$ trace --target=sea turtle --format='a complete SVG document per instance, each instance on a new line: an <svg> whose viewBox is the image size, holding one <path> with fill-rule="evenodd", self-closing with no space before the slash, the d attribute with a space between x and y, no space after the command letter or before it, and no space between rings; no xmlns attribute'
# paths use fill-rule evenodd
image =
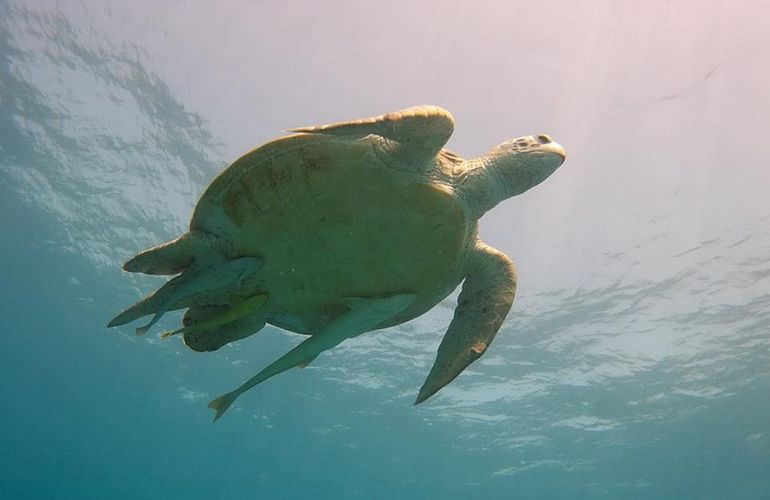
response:
<svg viewBox="0 0 770 500"><path fill-rule="evenodd" d="M182 333L186 344L196 351L210 351L259 331L267 323L310 337L236 389L210 402L217 421L239 395L265 380L292 367L305 366L325 350L362 333L403 323L423 314L445 298L464 280L454 317L440 345L435 362L415 401L419 404L447 384L483 354L496 335L514 300L517 278L514 264L506 255L479 240L476 221L502 200L525 192L551 175L565 160L565 150L545 134L507 140L480 157L466 160L443 147L454 129L452 114L438 106L418 106L366 119L291 130L292 134L269 142L240 157L213 181L199 200L192 217L189 232L174 240L141 253L124 264L125 271L176 276L153 294L116 316L108 326L121 325L153 313L152 322L136 331L143 334L166 311L188 307L181 329L163 335Z"/></svg>

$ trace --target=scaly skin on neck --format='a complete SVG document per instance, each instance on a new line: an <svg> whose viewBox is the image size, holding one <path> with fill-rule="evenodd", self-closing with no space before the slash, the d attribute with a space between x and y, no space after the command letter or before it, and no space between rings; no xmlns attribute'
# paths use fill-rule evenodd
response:
<svg viewBox="0 0 770 500"><path fill-rule="evenodd" d="M533 136L508 141L492 149L484 155L468 160L464 163L465 169L455 177L455 187L465 201L472 216L478 218L505 199L521 194L544 181L548 177L561 165L565 158L564 150L557 144L549 140L544 145Z"/></svg>

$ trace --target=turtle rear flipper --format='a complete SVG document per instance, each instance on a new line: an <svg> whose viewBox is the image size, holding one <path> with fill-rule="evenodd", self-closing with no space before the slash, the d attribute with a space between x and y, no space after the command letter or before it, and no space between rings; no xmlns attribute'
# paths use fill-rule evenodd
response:
<svg viewBox="0 0 770 500"><path fill-rule="evenodd" d="M248 337L260 331L266 325L266 319L264 313L256 311L250 314L229 323L216 327L205 329L197 329L185 331L183 335L184 344L193 351L202 352L210 352L215 351L228 344Z"/></svg>
<svg viewBox="0 0 770 500"><path fill-rule="evenodd" d="M163 333L163 338L182 333L184 337L184 343L191 349L199 352L214 351L231 342L250 336L263 328L267 319L261 309L268 298L267 294L260 293L244 299L239 299L228 305L208 305L196 306L189 308L183 319L184 327L174 331Z"/></svg>
<svg viewBox="0 0 770 500"><path fill-rule="evenodd" d="M124 264L123 269L129 272L137 272L155 275L172 275L180 273L192 264L194 260L191 243L188 234L184 236L149 249L142 252L131 259Z"/></svg>
<svg viewBox="0 0 770 500"><path fill-rule="evenodd" d="M249 257L243 257L236 259L226 260L211 266L198 269L194 266L170 280L154 293L128 308L119 314L109 322L108 327L119 326L151 314L155 315L153 319L149 324L137 329L137 334L144 334L152 325L156 323L165 312L199 304L214 303L226 296L232 291L238 291L243 285L245 281L252 279L261 265L261 259Z"/></svg>

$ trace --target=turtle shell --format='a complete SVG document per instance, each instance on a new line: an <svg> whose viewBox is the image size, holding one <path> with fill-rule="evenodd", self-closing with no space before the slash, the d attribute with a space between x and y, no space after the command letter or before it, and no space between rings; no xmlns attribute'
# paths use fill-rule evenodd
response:
<svg viewBox="0 0 770 500"><path fill-rule="evenodd" d="M389 163L372 136L354 140L328 136L299 134L282 138L266 144L242 156L220 174L207 189L196 207L191 223L191 231L202 231L227 237L232 243L234 257L255 256L261 257L260 284L270 296L265 308L270 323L301 333L312 333L345 310L344 297L372 297L409 292L418 295L412 307L380 327L401 323L421 314L449 294L461 280L466 248L472 229L459 201L449 185L432 180L428 168L408 170Z"/></svg>

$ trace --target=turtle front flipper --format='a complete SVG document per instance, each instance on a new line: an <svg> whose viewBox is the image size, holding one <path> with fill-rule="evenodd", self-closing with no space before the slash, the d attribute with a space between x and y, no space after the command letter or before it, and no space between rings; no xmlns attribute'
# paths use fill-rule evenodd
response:
<svg viewBox="0 0 770 500"><path fill-rule="evenodd" d="M482 242L478 241L468 260L468 269L454 317L439 347L434 364L416 399L415 404L421 403L453 380L470 364L483 354L496 335L512 305L516 293L517 275L514 264L506 255Z"/></svg>
<svg viewBox="0 0 770 500"><path fill-rule="evenodd" d="M385 138L394 143L388 152L405 165L413 164L422 165L427 160L433 158L444 146L454 130L454 120L450 112L438 106L424 105L404 109L374 117L325 125L299 128L290 130L291 132L330 135L342 137L360 138L372 134Z"/></svg>

